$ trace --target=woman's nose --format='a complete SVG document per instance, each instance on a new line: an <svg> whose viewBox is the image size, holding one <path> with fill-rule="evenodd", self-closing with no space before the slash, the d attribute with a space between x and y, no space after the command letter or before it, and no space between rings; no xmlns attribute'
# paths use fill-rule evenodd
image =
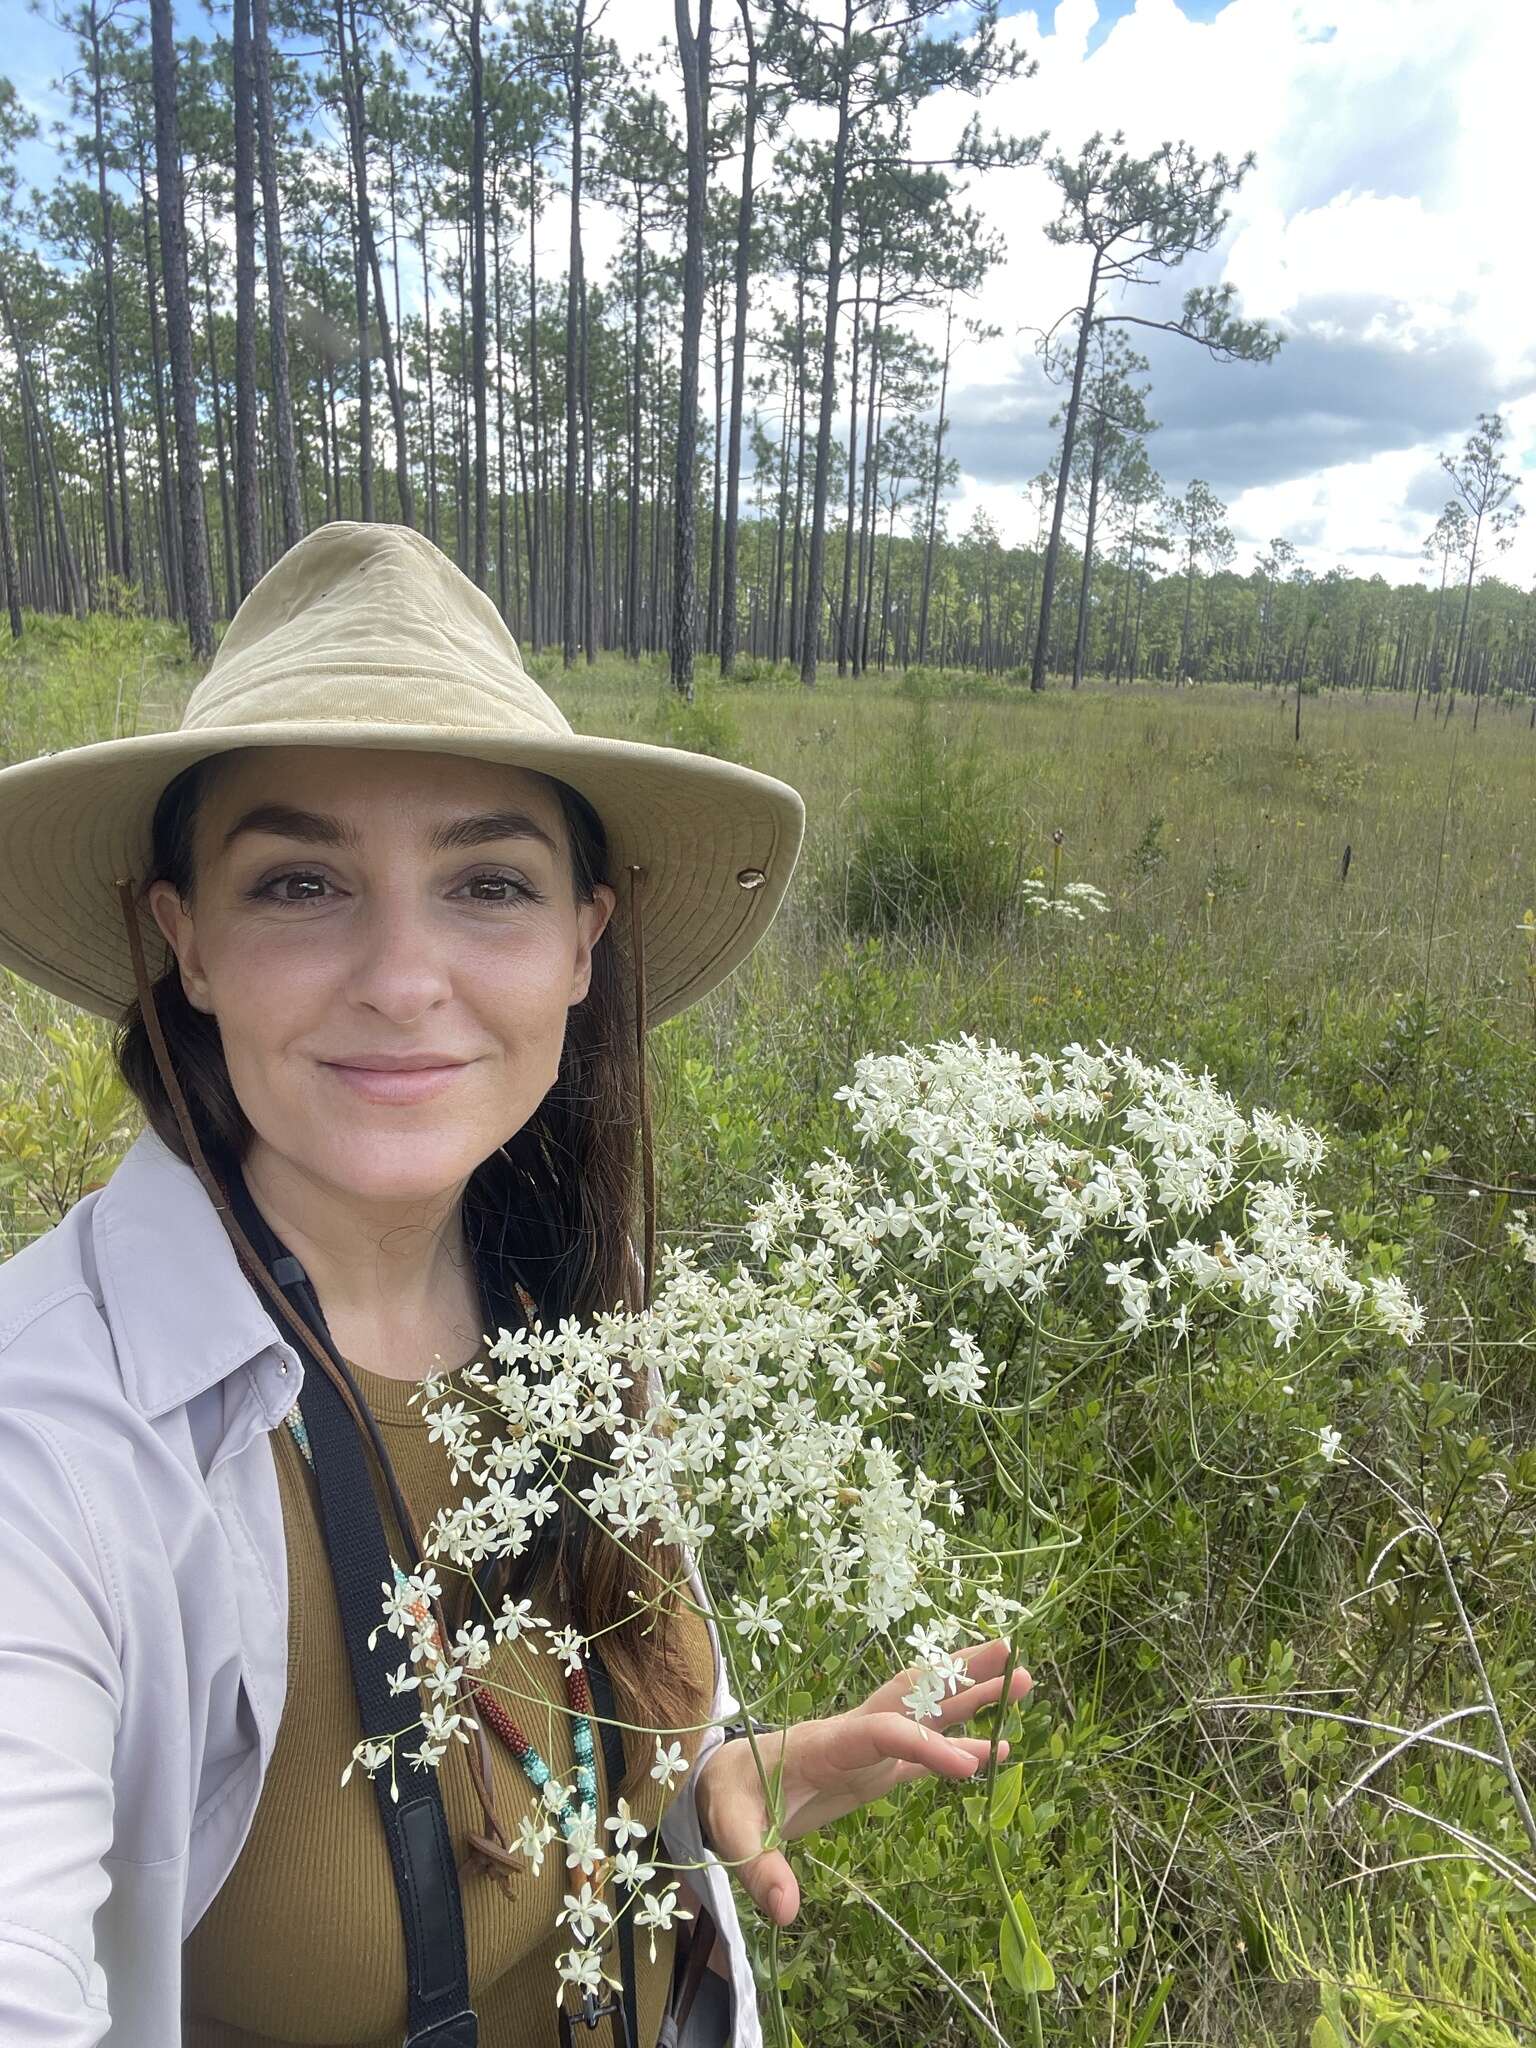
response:
<svg viewBox="0 0 1536 2048"><path fill-rule="evenodd" d="M435 928L431 907L412 891L378 890L370 895L354 923L347 943L353 949L347 980L350 999L368 1004L404 1022L449 993L452 983L442 933Z"/></svg>

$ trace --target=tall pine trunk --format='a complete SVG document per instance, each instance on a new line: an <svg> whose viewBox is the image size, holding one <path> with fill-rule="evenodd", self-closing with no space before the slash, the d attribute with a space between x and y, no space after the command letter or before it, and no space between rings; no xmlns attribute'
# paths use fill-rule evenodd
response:
<svg viewBox="0 0 1536 2048"><path fill-rule="evenodd" d="M196 659L207 663L213 655L212 605L184 226L177 102L177 68L170 0L150 0L158 211L178 461L181 549L186 615L191 648Z"/></svg>
<svg viewBox="0 0 1536 2048"><path fill-rule="evenodd" d="M691 25L689 0L675 0L675 23L685 88L688 178L674 505L673 617L670 678L673 689L692 702L695 625L696 513L695 503L699 357L704 303L704 247L708 168L706 118L709 85L711 0L699 0L697 31Z"/></svg>
<svg viewBox="0 0 1536 2048"><path fill-rule="evenodd" d="M1045 689L1050 641L1055 582L1078 411L1080 403L1102 253L1095 250L1085 305L1082 309L1071 391L1064 430L1050 536L1043 571L1039 622L1031 675L1031 690L1038 691Z"/></svg>
<svg viewBox="0 0 1536 2048"><path fill-rule="evenodd" d="M847 185L855 0L846 0L839 58L839 96L829 205L827 283L807 587L801 634L800 680L807 688L815 685L823 599L826 511L829 484L832 420L836 394L836 342Z"/></svg>
<svg viewBox="0 0 1536 2048"><path fill-rule="evenodd" d="M234 206L236 269L235 447L235 498L239 596L242 600L263 573L257 437L256 364L257 296L256 292L255 101L250 0L233 0Z"/></svg>
<svg viewBox="0 0 1536 2048"><path fill-rule="evenodd" d="M724 522L720 641L720 672L723 679L730 679L737 647L737 594L739 543L739 506L748 300L751 269L751 239L754 209L753 171L758 110L757 49L748 0L738 0L747 49L741 194L738 208L730 418Z"/></svg>
<svg viewBox="0 0 1536 2048"><path fill-rule="evenodd" d="M285 261L278 180L268 0L251 0L259 164L265 253L272 402L272 429L284 552L297 543L304 533L303 500L296 460L296 443L288 348Z"/></svg>

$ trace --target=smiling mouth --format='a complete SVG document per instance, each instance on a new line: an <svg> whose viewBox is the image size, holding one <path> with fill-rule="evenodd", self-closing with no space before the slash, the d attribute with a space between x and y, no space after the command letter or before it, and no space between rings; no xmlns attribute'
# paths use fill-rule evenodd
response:
<svg viewBox="0 0 1536 2048"><path fill-rule="evenodd" d="M467 1069L471 1061L401 1068L373 1068L337 1062L320 1062L322 1069L330 1071L355 1095L377 1103L414 1103L436 1095L452 1085L454 1078Z"/></svg>
<svg viewBox="0 0 1536 2048"><path fill-rule="evenodd" d="M381 1055L351 1060L325 1060L320 1064L341 1067L349 1070L387 1073L433 1071L464 1065L468 1061L446 1058L413 1056L398 1060Z"/></svg>

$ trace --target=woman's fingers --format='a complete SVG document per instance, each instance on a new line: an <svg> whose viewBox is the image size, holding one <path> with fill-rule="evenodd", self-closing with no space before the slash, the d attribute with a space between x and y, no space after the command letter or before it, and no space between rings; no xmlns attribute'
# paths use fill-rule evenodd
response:
<svg viewBox="0 0 1536 2048"><path fill-rule="evenodd" d="M990 1751L990 1743L984 1738L955 1737L950 1739L952 1745L963 1747L974 1761L967 1769L950 1774L962 1782L982 1776ZM904 1762L893 1765L893 1776L897 1784L910 1783L921 1777L935 1775L925 1764ZM1005 1738L998 1743L999 1762L1005 1761L1011 1746Z"/></svg>
<svg viewBox="0 0 1536 2048"><path fill-rule="evenodd" d="M966 1673L958 1692L947 1694L941 1703L941 1713L963 1716L1000 1697L1002 1673L1010 1651L1006 1638L997 1638L964 1647L954 1653ZM895 1675L872 1693L864 1704L863 1712L906 1711L901 1702L913 1688L925 1667L914 1665ZM1016 1665L1010 1695L1016 1699L1032 1684L1027 1670Z"/></svg>

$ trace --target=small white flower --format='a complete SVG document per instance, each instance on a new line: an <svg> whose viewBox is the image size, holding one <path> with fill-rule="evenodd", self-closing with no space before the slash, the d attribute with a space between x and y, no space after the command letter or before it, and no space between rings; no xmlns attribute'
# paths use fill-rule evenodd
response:
<svg viewBox="0 0 1536 2048"><path fill-rule="evenodd" d="M605 1901L593 1894L591 1883L583 1881L579 1895L565 1894L564 1908L555 1915L557 1924L570 1923L573 1933L584 1942L591 1942L599 1925L607 1924L613 1918Z"/></svg>
<svg viewBox="0 0 1536 2048"><path fill-rule="evenodd" d="M1319 1450L1324 1459L1331 1462L1338 1457L1342 1441L1341 1433L1330 1425L1324 1425L1319 1433Z"/></svg>
<svg viewBox="0 0 1536 2048"><path fill-rule="evenodd" d="M514 1847L529 1858L531 1873L536 1877L540 1874L545 1848L557 1835L557 1829L549 1823L537 1824L528 1816L522 1816L518 1824L518 1837Z"/></svg>
<svg viewBox="0 0 1536 2048"><path fill-rule="evenodd" d="M551 1636L550 1646L555 1656L563 1662L567 1670L573 1673L581 1669L586 1645L586 1638L574 1627L568 1625Z"/></svg>
<svg viewBox="0 0 1536 2048"><path fill-rule="evenodd" d="M639 1851L632 1849L624 1849L613 1858L613 1874L618 1882L629 1887L640 1888L656 1876L656 1866L642 1860Z"/></svg>
<svg viewBox="0 0 1536 2048"><path fill-rule="evenodd" d="M367 1776L371 1778L382 1765L390 1760L392 1753L392 1745L386 1741L365 1740L357 1746L349 1763L342 1774L341 1782L344 1786L348 1781L356 1764L361 1763Z"/></svg>
<svg viewBox="0 0 1536 2048"><path fill-rule="evenodd" d="M594 1813L589 1809L578 1815L567 1836L567 1868L581 1868L584 1875L590 1876L606 1858L606 1853L597 1842L597 1821Z"/></svg>
<svg viewBox="0 0 1536 2048"><path fill-rule="evenodd" d="M664 1791L670 1791L674 1778L687 1771L689 1765L678 1742L674 1741L665 1750L658 1735L655 1743L656 1759L651 1767L650 1775L660 1783Z"/></svg>
<svg viewBox="0 0 1536 2048"><path fill-rule="evenodd" d="M615 1850L622 1849L631 1837L637 1840L643 1839L648 1831L646 1826L635 1818L625 1797L621 1794L617 1802L617 1813L605 1819L604 1826L616 1834Z"/></svg>
<svg viewBox="0 0 1536 2048"><path fill-rule="evenodd" d="M675 1883L662 1894L644 1894L642 1904L635 1909L635 1919L637 1926L650 1928L649 1960L654 1963L656 1958L655 1929L667 1929L677 1920L694 1918L692 1912L678 1906L679 1890Z"/></svg>
<svg viewBox="0 0 1536 2048"><path fill-rule="evenodd" d="M563 2004L563 1986L568 1983L583 1991L598 1991L605 1981L600 1952L594 1948L564 1951L557 1960L560 1982L557 1987L555 2000L557 2009Z"/></svg>

